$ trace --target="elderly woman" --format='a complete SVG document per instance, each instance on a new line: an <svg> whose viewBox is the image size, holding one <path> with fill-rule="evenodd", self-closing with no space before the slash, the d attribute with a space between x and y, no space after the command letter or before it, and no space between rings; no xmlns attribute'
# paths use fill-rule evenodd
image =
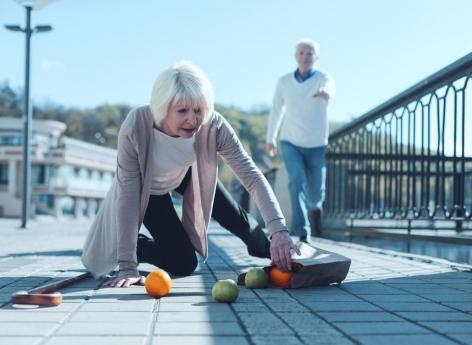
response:
<svg viewBox="0 0 472 345"><path fill-rule="evenodd" d="M243 148L234 131L226 120L214 110L213 89L206 76L199 68L188 62L181 62L164 70L155 81L150 104L132 109L121 126L118 138L118 153L116 177L92 225L84 246L82 263L96 278L108 274L118 266L118 276L108 281L108 285L116 287L126 287L132 284L144 284L144 279L137 270L138 262L146 262L155 265L174 275L189 275L197 268L197 251L205 260L208 256L207 229L211 217L244 241L251 255L270 258L274 264L285 270L291 269L291 251L299 251L291 239L277 201L267 181ZM261 213L271 238L271 243L252 217L237 205L217 179L217 154L221 155L253 197ZM182 215L181 220L175 211L170 194L173 190L183 196ZM154 239L138 233L143 223Z"/></svg>

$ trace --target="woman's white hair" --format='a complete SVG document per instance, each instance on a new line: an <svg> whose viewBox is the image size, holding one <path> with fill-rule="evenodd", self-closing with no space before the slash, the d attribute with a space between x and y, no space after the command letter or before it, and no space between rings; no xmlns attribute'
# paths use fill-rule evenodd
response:
<svg viewBox="0 0 472 345"><path fill-rule="evenodd" d="M310 47L313 51L313 54L316 59L319 57L320 53L320 48L319 43L310 38L302 38L296 42L296 51L298 51L299 47L302 46L306 46Z"/></svg>
<svg viewBox="0 0 472 345"><path fill-rule="evenodd" d="M189 106L199 106L203 114L203 123L207 121L214 110L214 95L212 86L206 75L201 69L190 62L184 60L165 69L158 75L154 84L151 96L150 106L155 122L159 123L167 114L170 106L178 102L182 102Z"/></svg>

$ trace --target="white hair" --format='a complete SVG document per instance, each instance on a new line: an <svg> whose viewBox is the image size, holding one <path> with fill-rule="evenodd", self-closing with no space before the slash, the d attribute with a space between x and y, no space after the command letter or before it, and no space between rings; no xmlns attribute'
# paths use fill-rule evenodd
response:
<svg viewBox="0 0 472 345"><path fill-rule="evenodd" d="M203 123L207 121L214 110L214 95L212 86L206 75L201 69L190 62L184 60L163 70L157 77L153 87L150 103L150 108L156 123L159 123L167 114L170 106L178 102L183 102L191 106L198 106L202 110L203 116Z"/></svg>
<svg viewBox="0 0 472 345"><path fill-rule="evenodd" d="M315 58L318 58L320 54L320 48L319 43L310 38L303 38L299 40L298 40L296 44L296 51L298 51L299 47L302 46L306 46L310 47L313 51L313 54Z"/></svg>

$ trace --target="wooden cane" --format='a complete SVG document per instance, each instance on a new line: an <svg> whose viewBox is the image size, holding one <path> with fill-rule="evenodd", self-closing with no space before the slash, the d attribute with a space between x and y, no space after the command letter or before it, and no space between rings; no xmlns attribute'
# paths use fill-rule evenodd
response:
<svg viewBox="0 0 472 345"><path fill-rule="evenodd" d="M86 272L77 276L46 285L26 291L19 291L13 294L11 298L11 303L16 304L26 304L30 305L51 306L56 306L62 303L62 296L60 292L55 292L55 291L80 281L82 281L93 277L90 272Z"/></svg>

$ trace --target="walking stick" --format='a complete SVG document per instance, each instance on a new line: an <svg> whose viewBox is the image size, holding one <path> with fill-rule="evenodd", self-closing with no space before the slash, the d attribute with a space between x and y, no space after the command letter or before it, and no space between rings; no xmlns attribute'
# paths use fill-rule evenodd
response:
<svg viewBox="0 0 472 345"><path fill-rule="evenodd" d="M11 303L16 304L26 304L30 305L51 306L56 306L62 303L62 294L59 292L55 292L55 291L80 281L82 281L93 277L90 272L86 272L77 276L46 285L26 291L19 291L13 294L11 299Z"/></svg>

